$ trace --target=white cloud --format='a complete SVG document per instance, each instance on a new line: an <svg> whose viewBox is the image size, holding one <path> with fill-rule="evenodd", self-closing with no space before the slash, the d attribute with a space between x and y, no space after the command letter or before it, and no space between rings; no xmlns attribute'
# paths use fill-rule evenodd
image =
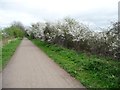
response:
<svg viewBox="0 0 120 90"><path fill-rule="evenodd" d="M81 21L88 22L92 23L97 26L107 26L104 24L108 24L109 21L112 21L117 19L117 10L118 6L117 5L119 0L0 0L0 26L4 26L16 20L16 21L20 21L24 24L27 25L33 22L42 21L46 20L46 19L55 21L54 20L56 19L63 18L66 16L70 16L74 18L80 19Z"/></svg>

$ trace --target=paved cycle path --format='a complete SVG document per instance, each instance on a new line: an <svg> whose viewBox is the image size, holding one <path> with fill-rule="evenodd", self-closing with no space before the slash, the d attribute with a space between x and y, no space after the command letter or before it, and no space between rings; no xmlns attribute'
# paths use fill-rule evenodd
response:
<svg viewBox="0 0 120 90"><path fill-rule="evenodd" d="M52 60L42 51L37 47L29 40L26 38L24 38L19 46L11 59L6 67L2 72L2 88L84 88L84 86L80 84L80 82L76 80L72 77L65 71L61 68Z"/></svg>

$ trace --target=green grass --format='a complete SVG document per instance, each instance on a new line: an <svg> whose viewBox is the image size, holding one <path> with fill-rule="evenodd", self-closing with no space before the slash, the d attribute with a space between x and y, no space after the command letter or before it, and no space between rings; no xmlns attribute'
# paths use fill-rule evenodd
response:
<svg viewBox="0 0 120 90"><path fill-rule="evenodd" d="M19 39L14 40L16 41L11 41L11 42L7 44L2 47L2 60L0 60L0 65L2 62L2 68L4 68L7 64L14 53L18 45L20 44L21 40Z"/></svg>
<svg viewBox="0 0 120 90"><path fill-rule="evenodd" d="M90 88L120 88L120 62L104 58L93 55L88 56L87 54L80 52L82 53L78 53L73 50L71 50L55 45L49 44L39 40L32 40L32 42L38 46L40 48L51 58L63 68L72 76L79 80L85 87Z"/></svg>

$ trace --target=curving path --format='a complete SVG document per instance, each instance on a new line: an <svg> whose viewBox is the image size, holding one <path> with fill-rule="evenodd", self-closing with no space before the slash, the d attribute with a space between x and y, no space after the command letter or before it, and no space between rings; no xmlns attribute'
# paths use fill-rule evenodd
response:
<svg viewBox="0 0 120 90"><path fill-rule="evenodd" d="M31 41L26 38L24 38L21 43L17 49L15 53L6 67L3 71L2 74L2 88L84 88L84 86L82 85L76 80L72 77L65 71L61 68L55 63L42 51L33 44L32 43Z"/></svg>

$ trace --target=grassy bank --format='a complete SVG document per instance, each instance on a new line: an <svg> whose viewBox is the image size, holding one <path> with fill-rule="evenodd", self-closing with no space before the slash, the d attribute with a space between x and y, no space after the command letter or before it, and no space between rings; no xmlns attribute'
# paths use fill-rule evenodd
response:
<svg viewBox="0 0 120 90"><path fill-rule="evenodd" d="M0 65L2 63L2 68L4 68L7 64L10 59L14 53L18 45L20 44L21 40L19 39L15 39L17 40L12 41L7 44L5 44L2 48L2 61L0 59Z"/></svg>
<svg viewBox="0 0 120 90"><path fill-rule="evenodd" d="M89 56L84 53L76 53L75 51L64 48L56 45L52 45L44 42L42 41L37 40L33 40L31 41L35 44L45 52L51 58L56 62L63 68L72 76L79 80L82 84L88 88L120 88L120 80L119 75L120 77L119 71L120 73L120 68L117 66L120 66L120 62L115 61L107 59L101 57L101 58L94 55L89 55Z"/></svg>

